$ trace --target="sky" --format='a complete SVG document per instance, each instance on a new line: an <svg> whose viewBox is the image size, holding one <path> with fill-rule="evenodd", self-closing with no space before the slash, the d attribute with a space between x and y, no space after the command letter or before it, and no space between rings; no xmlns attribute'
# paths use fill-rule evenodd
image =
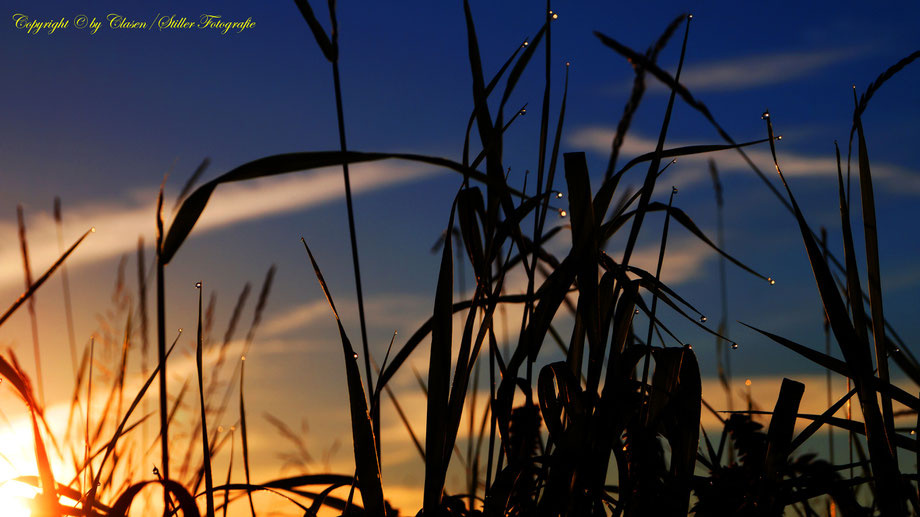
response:
<svg viewBox="0 0 920 517"><path fill-rule="evenodd" d="M123 332L127 310L113 297L120 261L126 256L123 300L136 306L138 237L144 237L147 265L152 262L155 201L165 173L167 225L182 185L205 157L211 159L204 180L263 156L287 152L338 149L332 73L294 4L193 1L132 5L108 1L80 7L64 2L7 3L0 29L0 98L4 99L0 130L0 303L11 304L24 289L15 206L24 207L33 276L45 270L61 252L51 204L60 195L64 218L63 242L69 244L91 227L97 228L67 261L77 346ZM833 144L838 139L845 154L853 106L853 84L860 93L886 68L918 48L916 3L876 6L851 2L747 5L734 2L642 2L631 5L600 1L591 5L553 4L550 119L555 128L567 61L569 81L561 151L585 151L595 190L600 183L616 126L632 85L632 67L592 35L596 30L642 52L680 12L693 12L682 81L738 142L766 137L761 112L768 108L777 133L780 164L812 228L827 227L831 250L841 250ZM299 433L314 459L310 471L351 471L350 440L342 358L335 325L300 242L302 236L316 255L353 343L360 341L341 170L332 168L219 187L198 224L167 269L167 329L186 328L171 362L169 380L173 396L193 371L196 281L203 281L205 301L216 295L213 337L220 340L243 285L253 285L231 353L235 366L263 278L273 264L278 272L246 362L246 391L260 480L279 475L285 461L276 454L294 451L264 415L272 415ZM338 3L344 109L349 149L418 153L460 159L466 123L473 105L462 3L406 1ZM820 303L795 220L734 152L714 154L725 188L725 244L728 252L777 282L772 286L730 265L727 270L729 336L741 345L730 357L736 382L753 377L769 407L781 377L820 379L824 372L735 322L742 321L817 348L824 348ZM444 230L460 179L455 173L413 163L390 161L352 167L355 218L372 356L380 361L395 330L395 348L430 314L440 258L430 250ZM920 291L920 231L915 223L920 177L915 155L918 69L908 67L878 91L863 118L874 175L886 317L903 337L920 331L914 312ZM685 231L673 226L661 277L715 322L720 312L717 256ZM485 73L490 77L522 42L537 33L545 11L535 2L471 2ZM60 273L35 294L47 405L66 403L74 384ZM528 105L506 134L505 164L511 185L523 185L525 171L535 170L544 74L542 47L509 101L506 114ZM706 157L681 159L660 180L659 202L676 185L675 201L708 235L716 235L715 199ZM392 409L385 405L383 439L384 485L411 515L422 480L420 463ZM669 91L652 80L623 147L625 157L654 150ZM723 143L711 124L679 100L675 106L666 146ZM148 24L162 16L198 21L203 14L255 24L245 29L117 29L109 26L109 14ZM31 323L25 307L0 328L0 347L13 349L28 372L33 372ZM698 353L704 377L716 396L714 340L672 313L665 318ZM415 429L424 429L424 400L409 369L393 379L393 387L416 416ZM634 262L653 269L662 219L649 217ZM677 66L682 28L659 57L660 64L672 74ZM39 22L67 19L70 25L52 31L16 27L21 15ZM748 153L778 188L767 146ZM3 413L14 423L26 414L2 387ZM102 23L97 30L75 27L80 14ZM409 362L424 374L428 359L422 348ZM27 445L22 453L14 474L31 470ZM862 232L859 218L853 222L862 263ZM139 387L139 353L128 360ZM553 251L563 253L569 238L565 230ZM328 21L325 3L314 6L321 21ZM631 186L642 181L642 171L625 176ZM623 241L614 239L607 252L621 253ZM211 425L234 426L235 413ZM192 422L198 403L190 403L185 423ZM805 400L823 404L823 390ZM566 225L567 219L551 217L548 225ZM214 372L223 383L233 370ZM283 513L283 503L264 501ZM555 189L566 190L560 174ZM555 207L568 209L566 196Z"/></svg>

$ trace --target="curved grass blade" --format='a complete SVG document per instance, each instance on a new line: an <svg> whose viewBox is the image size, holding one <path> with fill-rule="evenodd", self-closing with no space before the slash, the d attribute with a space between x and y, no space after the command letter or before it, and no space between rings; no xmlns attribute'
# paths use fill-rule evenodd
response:
<svg viewBox="0 0 920 517"><path fill-rule="evenodd" d="M162 485L165 491L175 497L184 516L185 517L200 517L200 513L193 497L182 485L172 480L167 479L143 481L142 482L132 485L119 496L108 515L108 517L126 517L134 499L135 499L142 489L152 484L158 484Z"/></svg>
<svg viewBox="0 0 920 517"><path fill-rule="evenodd" d="M8 380L16 392L28 407L32 426L33 439L37 465L41 482L42 490L38 502L42 511L49 512L54 512L58 505L55 479L38 423L37 414L41 414L41 407L35 399L30 380L18 365L14 356L12 364L4 357L0 355L0 375Z"/></svg>
<svg viewBox="0 0 920 517"><path fill-rule="evenodd" d="M452 170L484 183L501 192L523 197L523 194L511 188L503 181L499 181L480 172L447 159L408 153L370 153L354 151L318 151L310 152L282 154L265 157L244 164L200 186L184 200L169 229L162 247L161 260L164 265L169 263L191 231L204 209L214 190L221 184L325 167L340 165L344 162L351 163L360 163L390 159L398 159L423 163Z"/></svg>

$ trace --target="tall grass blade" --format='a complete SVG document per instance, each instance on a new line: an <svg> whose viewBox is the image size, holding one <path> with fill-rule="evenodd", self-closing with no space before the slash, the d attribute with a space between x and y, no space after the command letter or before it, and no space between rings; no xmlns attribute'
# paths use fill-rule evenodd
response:
<svg viewBox="0 0 920 517"><path fill-rule="evenodd" d="M243 455L244 469L246 482L247 486L251 483L250 478L250 468L249 453L248 438L246 420L246 414L243 393L243 384L245 364L245 357L241 357L240 380L240 424ZM246 490L251 513L251 517L255 517L255 512L251 492L248 487Z"/></svg>
<svg viewBox="0 0 920 517"><path fill-rule="evenodd" d="M863 222L866 251L867 278L872 319L872 333L875 344L876 360L879 378L884 383L889 382L888 353L884 322L879 260L877 227L874 195L866 141L858 108L854 113L854 122L857 130L858 144L858 164ZM889 435L894 435L894 420L892 403L890 398L882 394L881 401L883 418Z"/></svg>
<svg viewBox="0 0 920 517"><path fill-rule="evenodd" d="M159 191L155 215L156 223L156 244L155 249L157 337L158 371L162 372L159 378L159 397L161 465L163 479L167 481L170 479L169 464L169 426L166 355L165 317L165 267L168 262L164 256L164 239L163 206L164 190L166 178L164 178ZM164 491L164 517L167 517L167 509L171 503L168 491ZM181 209L175 218L181 214Z"/></svg>
<svg viewBox="0 0 920 517"><path fill-rule="evenodd" d="M38 400L43 406L45 400L43 382L38 331L38 326L37 315L35 309L35 295L29 298L27 307L31 324L31 331L36 372L36 378L38 390ZM28 251L26 229L22 205L17 205L18 233L23 264L25 287L27 290L32 284L32 276Z"/></svg>
<svg viewBox="0 0 920 517"><path fill-rule="evenodd" d="M357 357L341 323L330 292L319 268L306 242L302 239L317 278L337 321L345 357L346 376L350 405L355 460L358 482L365 508L370 515L384 517L385 508L380 475L380 470L375 437L357 362Z"/></svg>
<svg viewBox="0 0 920 517"><path fill-rule="evenodd" d="M625 247L622 263L624 267L628 265L654 188L661 159L661 153L663 149L677 90L672 87L656 147L655 153L650 163L631 229ZM679 82L680 73L683 65L689 32L690 15L688 16L678 67L675 77L675 82Z"/></svg>
<svg viewBox="0 0 920 517"><path fill-rule="evenodd" d="M200 410L203 464L205 479L206 491L205 495L206 499L207 517L214 517L215 512L214 497L214 489L211 465L211 454L208 440L207 427L207 418L205 409L203 375L202 354L203 350L202 335L202 321L201 317L202 307L202 298L203 284L199 281L196 285L198 292L198 317L196 343L196 362L200 402Z"/></svg>
<svg viewBox="0 0 920 517"><path fill-rule="evenodd" d="M598 285L598 252L597 223L593 209L589 175L584 152L563 154L566 180L569 194L569 207L571 212L572 244L571 256L576 263L577 275L579 316L585 329L589 348L588 359L587 392L596 392L600 379L606 339L602 339L600 332L600 315ZM573 365L575 372L581 372L581 364ZM581 355L577 352L570 349L570 353ZM573 343L573 349L581 344Z"/></svg>
<svg viewBox="0 0 920 517"><path fill-rule="evenodd" d="M891 441L894 437L889 435L879 410L878 401L870 383L873 376L871 370L871 359L868 343L860 342L850 321L829 269L778 164L773 137L772 122L767 111L764 115L766 122L774 164L785 188L803 239L825 310L832 329L856 384L865 421L865 430L878 492L877 500L885 514L900 515L906 513L906 502L900 480L900 476Z"/></svg>
<svg viewBox="0 0 920 517"><path fill-rule="evenodd" d="M69 277L66 264L63 264L61 270L65 318L68 336L68 343L70 348L72 364L76 376L77 361L76 342L73 319L72 302L70 291ZM63 218L60 197L54 196L53 212L57 233L59 253L63 254L65 250L63 236Z"/></svg>
<svg viewBox="0 0 920 517"><path fill-rule="evenodd" d="M605 182L612 178L619 152L634 115L638 108L645 91L645 80L646 70L640 65L634 65L635 76L630 96L624 108L624 112L618 123L614 139L611 145L611 153L605 175ZM658 39L646 52L645 56L650 62L655 63L660 52L665 46L687 15L682 13L672 20Z"/></svg>
<svg viewBox="0 0 920 517"><path fill-rule="evenodd" d="M450 239L446 239L442 254L433 310L429 362L425 444L426 467L423 500L423 507L428 515L438 515L445 477L450 444L446 443L447 434L451 431L447 427L450 386L450 374L452 342L452 312L453 278L452 244ZM456 205L456 200L451 209L447 229L453 228Z"/></svg>

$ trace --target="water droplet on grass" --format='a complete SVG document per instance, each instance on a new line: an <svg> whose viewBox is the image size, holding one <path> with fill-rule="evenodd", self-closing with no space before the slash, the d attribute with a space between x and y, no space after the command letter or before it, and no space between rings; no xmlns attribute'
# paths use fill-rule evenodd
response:
<svg viewBox="0 0 920 517"><path fill-rule="evenodd" d="M560 209L559 212L560 217L564 217L563 218L567 216L567 211L563 209Z"/></svg>
<svg viewBox="0 0 920 517"><path fill-rule="evenodd" d="M701 315L699 320L702 324L703 323L707 322L707 317L705 315Z"/></svg>
<svg viewBox="0 0 920 517"><path fill-rule="evenodd" d="M732 342L731 347L732 350L734 350L738 349L739 346L738 343L734 342Z"/></svg>
<svg viewBox="0 0 920 517"><path fill-rule="evenodd" d="M559 199L563 197L563 193L561 192L556 192L556 198Z"/></svg>
<svg viewBox="0 0 920 517"><path fill-rule="evenodd" d="M358 355L355 351L355 353L353 353L353 359L357 360L358 359Z"/></svg>
<svg viewBox="0 0 920 517"><path fill-rule="evenodd" d="M200 282L196 282L195 287L199 289L202 287L202 282L198 281Z"/></svg>
<svg viewBox="0 0 920 517"><path fill-rule="evenodd" d="M676 186L672 186L672 194L677 194L678 192L678 188Z"/></svg>
<svg viewBox="0 0 920 517"><path fill-rule="evenodd" d="M770 277L767 280L770 285L775 285L775 280Z"/></svg>
<svg viewBox="0 0 920 517"><path fill-rule="evenodd" d="M764 111L762 115L762 119L767 119L771 116L770 115L768 111Z"/></svg>

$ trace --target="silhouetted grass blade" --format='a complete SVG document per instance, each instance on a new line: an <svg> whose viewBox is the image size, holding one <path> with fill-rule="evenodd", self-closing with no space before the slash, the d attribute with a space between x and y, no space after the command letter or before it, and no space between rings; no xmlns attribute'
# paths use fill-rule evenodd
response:
<svg viewBox="0 0 920 517"><path fill-rule="evenodd" d="M32 296L69 256L76 248L89 234L94 232L96 228L92 228L83 234L62 256L58 258L52 266L48 268L43 275L33 282L31 286L6 310L0 318L0 326L26 301Z"/></svg>
<svg viewBox="0 0 920 517"><path fill-rule="evenodd" d="M167 493L175 497L183 514L184 517L201 517L194 498L183 486L175 481L167 479L146 481L132 485L119 496L108 515L110 517L125 517L133 502L142 489L148 486L157 484L161 485Z"/></svg>
<svg viewBox="0 0 920 517"><path fill-rule="evenodd" d="M200 402L200 409L203 463L206 488L205 494L207 509L207 517L214 517L215 508L214 503L214 488L211 465L211 450L209 446L207 430L207 420L205 408L203 376L202 353L203 348L202 337L202 328L201 309L203 285L200 281L196 285L198 292L198 315L196 345L196 362Z"/></svg>
<svg viewBox="0 0 920 517"><path fill-rule="evenodd" d="M507 186L504 181L498 181L480 172L447 159L407 153L370 153L351 151L344 154L340 151L315 151L317 152L294 153L269 156L246 163L202 185L186 198L171 224L163 245L161 260L164 265L169 263L191 231L203 211L215 188L221 184L318 168L340 165L345 161L349 163L358 163L388 159L399 159L443 167L465 175L488 185L496 190L521 197L524 195Z"/></svg>
<svg viewBox="0 0 920 517"><path fill-rule="evenodd" d="M368 410L367 401L357 364L357 357L341 323L330 292L319 268L306 242L302 239L318 281L329 303L337 322L345 358L346 379L349 397L358 485L360 489L365 508L370 515L384 517L385 508L380 476L380 470L375 438Z"/></svg>
<svg viewBox="0 0 920 517"><path fill-rule="evenodd" d="M872 319L872 333L875 344L876 357L879 379L884 383L889 382L887 341L885 339L885 332L879 260L878 240L875 204L867 146L860 115L857 109L854 113L854 121L857 129L858 147L858 165L863 217L863 225L866 250L867 278ZM894 435L894 419L891 399L883 394L881 400L884 421L889 435Z"/></svg>
<svg viewBox="0 0 920 517"><path fill-rule="evenodd" d="M330 39L327 35L324 29L316 17L312 9L308 0L294 0L294 1L312 32L317 43L327 60L331 62L336 62L338 55L338 47Z"/></svg>
<svg viewBox="0 0 920 517"><path fill-rule="evenodd" d="M424 490L424 508L429 515L438 515L450 450L446 440L448 432L447 426L450 385L450 374L452 342L452 322L453 268L451 239L447 238L444 245L435 295L431 332L431 346L429 360L425 444L426 468ZM453 228L456 202L451 207L447 229Z"/></svg>
<svg viewBox="0 0 920 517"><path fill-rule="evenodd" d="M878 500L884 513L902 514L906 511L904 495L900 483L900 474L891 443L893 437L889 436L879 410L878 402L874 392L869 389L870 379L874 378L870 370L871 360L868 344L859 341L839 294L835 283L821 252L781 171L776 157L772 124L768 113L764 113L775 167L786 189L806 250L829 322L856 383L866 425L866 435L874 472L877 479Z"/></svg>

